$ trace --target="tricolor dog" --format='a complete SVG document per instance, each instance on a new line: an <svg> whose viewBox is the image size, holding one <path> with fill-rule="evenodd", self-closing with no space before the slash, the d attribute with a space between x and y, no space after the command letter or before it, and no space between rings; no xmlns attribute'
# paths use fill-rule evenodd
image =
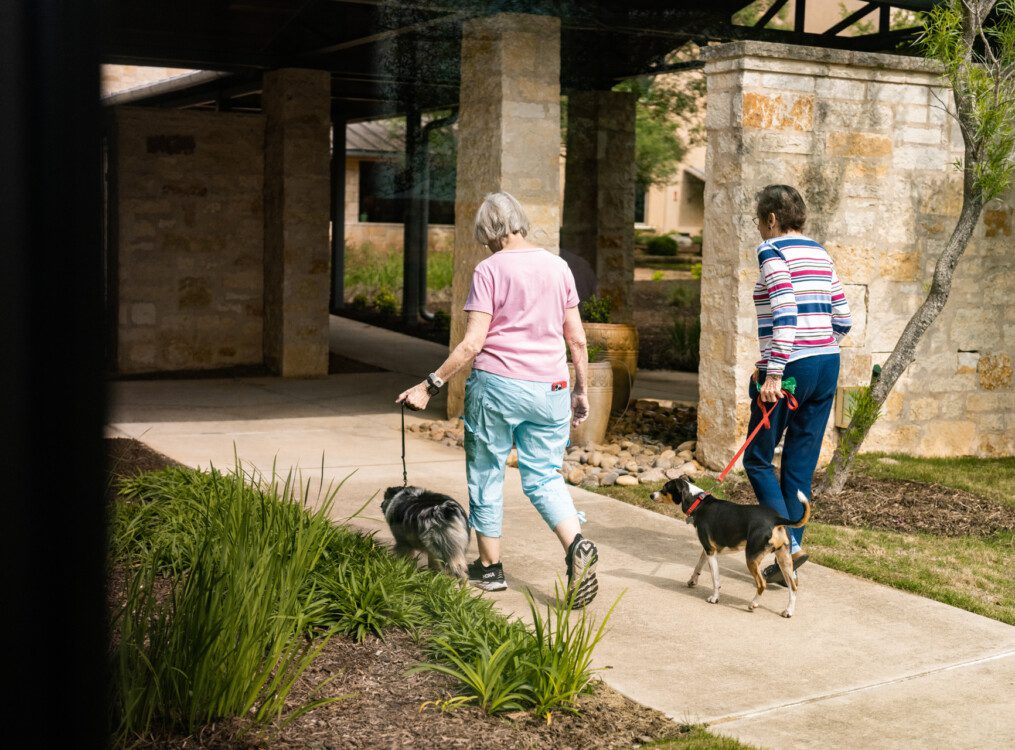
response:
<svg viewBox="0 0 1015 750"><path fill-rule="evenodd" d="M791 617L794 612L797 585L790 553L790 540L786 527L800 528L808 522L810 515L810 504L802 492L797 494L804 507L803 517L796 521L782 518L769 508L758 505L741 505L716 498L683 477L667 482L660 491L650 494L654 501L669 500L680 506L688 523L695 525L703 551L687 585L694 588L704 565L708 562L713 584L713 592L707 601L711 603L718 603L720 587L717 554L724 551L746 550L746 564L755 581L757 592L748 609L754 611L767 585L759 567L763 559L770 551L775 553L777 563L788 583L789 601L781 616Z"/></svg>

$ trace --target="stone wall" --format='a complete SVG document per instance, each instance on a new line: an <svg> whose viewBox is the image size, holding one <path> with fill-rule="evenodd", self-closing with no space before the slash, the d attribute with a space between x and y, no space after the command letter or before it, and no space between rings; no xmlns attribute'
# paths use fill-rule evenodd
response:
<svg viewBox="0 0 1015 750"><path fill-rule="evenodd" d="M475 265L490 253L474 239L473 220L486 193L504 190L513 194L525 208L531 222L530 240L557 253L560 221L560 21L556 17L506 13L464 22L461 57L461 84L456 186L456 220L451 339L452 347L462 340L465 329L465 316L462 311ZM453 379L449 385L448 416L460 415L464 397L464 373Z"/></svg>
<svg viewBox="0 0 1015 750"><path fill-rule="evenodd" d="M766 184L785 183L799 187L810 210L805 232L825 244L834 259L855 317L854 329L844 341L840 386L866 385L873 365L885 361L902 329L928 292L933 267L958 216L962 181L953 163L962 157L961 136L950 114L951 97L932 63L913 58L742 42L705 49L708 90L706 126L707 139L698 456L712 466L722 466L744 438L748 418L747 381L758 352L751 290L759 274L754 249L760 238L752 222L756 192ZM956 271L950 300L919 346L917 359L897 385L864 447L869 450L902 451L917 455L1010 455L1015 453L1015 402L1011 364L1015 342L1015 270L1012 196L989 207ZM823 455L827 459L838 433L829 429Z"/></svg>
<svg viewBox="0 0 1015 750"><path fill-rule="evenodd" d="M346 245L360 245L369 244L378 250L385 251L392 249L400 253L403 249L404 233L403 223L364 222L346 223L345 231ZM430 225L428 229L428 248L430 252L447 252L452 250L454 242L454 225Z"/></svg>
<svg viewBox="0 0 1015 750"><path fill-rule="evenodd" d="M117 366L122 373L202 369L257 364L262 362L263 117L254 115L191 112L177 110L121 108L115 110L111 172L115 173L115 202L111 206L118 242L116 263L119 304Z"/></svg>
<svg viewBox="0 0 1015 750"><path fill-rule="evenodd" d="M264 361L275 373L287 377L314 377L327 375L329 344L330 251L329 234L331 182L330 173L330 76L325 70L279 69L264 73L262 98L265 121L264 156Z"/></svg>

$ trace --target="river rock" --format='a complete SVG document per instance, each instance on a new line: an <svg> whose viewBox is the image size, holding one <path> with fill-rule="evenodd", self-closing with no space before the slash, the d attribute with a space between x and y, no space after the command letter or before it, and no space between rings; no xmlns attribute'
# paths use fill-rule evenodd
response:
<svg viewBox="0 0 1015 750"><path fill-rule="evenodd" d="M627 486L634 486L639 484L639 480L637 477L630 475L620 475L616 480L616 485Z"/></svg>
<svg viewBox="0 0 1015 750"><path fill-rule="evenodd" d="M583 481L585 477L585 472L579 468L574 468L567 474L567 480L570 484L577 485Z"/></svg>
<svg viewBox="0 0 1015 750"><path fill-rule="evenodd" d="M606 454L602 459L600 465L603 470L609 470L614 468L619 462L618 456Z"/></svg>
<svg viewBox="0 0 1015 750"><path fill-rule="evenodd" d="M637 473L640 469L638 462L633 460L626 463L623 468L628 472L633 473Z"/></svg>
<svg viewBox="0 0 1015 750"><path fill-rule="evenodd" d="M681 468L671 468L664 471L664 474L667 479L672 480L676 479L683 476L683 472Z"/></svg>
<svg viewBox="0 0 1015 750"><path fill-rule="evenodd" d="M610 472L600 476L599 479L600 486L611 486L616 484L621 475L616 472Z"/></svg>
<svg viewBox="0 0 1015 750"><path fill-rule="evenodd" d="M665 477L663 471L656 469L651 469L642 473L638 476L639 482L643 484L647 483L651 483L664 481Z"/></svg>
<svg viewBox="0 0 1015 750"><path fill-rule="evenodd" d="M653 467L661 470L665 470L670 468L673 466L673 462L671 458L660 455L653 463Z"/></svg>
<svg viewBox="0 0 1015 750"><path fill-rule="evenodd" d="M696 440L690 440L684 442L679 445L676 449L678 453L682 451L694 451L696 447Z"/></svg>
<svg viewBox="0 0 1015 750"><path fill-rule="evenodd" d="M678 452L677 457L685 461L691 461L694 457L692 452L688 450Z"/></svg>
<svg viewBox="0 0 1015 750"><path fill-rule="evenodd" d="M676 450L668 449L663 451L659 455L659 459L673 459L676 455Z"/></svg>

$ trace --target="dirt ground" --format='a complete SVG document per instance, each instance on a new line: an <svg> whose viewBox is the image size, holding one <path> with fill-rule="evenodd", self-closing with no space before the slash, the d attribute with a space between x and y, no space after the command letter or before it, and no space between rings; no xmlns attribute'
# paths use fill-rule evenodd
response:
<svg viewBox="0 0 1015 750"><path fill-rule="evenodd" d="M970 493L936 484L926 484L902 480L876 479L860 474L853 474L838 497L817 497L812 508L812 521L841 526L911 533L921 532L948 537L970 536L987 537L999 532L1015 529L1015 509ZM727 480L725 498L743 504L753 504L757 502L749 482L742 478L736 482ZM677 509L662 505L654 508L674 517L684 518Z"/></svg>

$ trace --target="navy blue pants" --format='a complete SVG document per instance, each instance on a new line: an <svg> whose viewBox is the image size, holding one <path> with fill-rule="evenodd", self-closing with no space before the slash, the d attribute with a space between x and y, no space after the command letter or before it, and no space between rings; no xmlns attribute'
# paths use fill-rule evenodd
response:
<svg viewBox="0 0 1015 750"><path fill-rule="evenodd" d="M743 455L743 465L759 503L772 509L782 517L793 520L802 517L803 507L796 496L799 489L810 500L812 478L819 456L823 437L833 403L837 383L840 361L838 353L809 357L791 362L785 368L783 379L794 377L797 383L795 395L798 402L797 410L789 411L785 398L781 399L769 418L771 426L768 430L763 427ZM750 382L751 413L748 434L760 423L763 414L757 402L759 386ZM781 476L777 476L772 462L775 449L785 432L781 463ZM789 529L792 540L791 552L800 550L804 529Z"/></svg>

